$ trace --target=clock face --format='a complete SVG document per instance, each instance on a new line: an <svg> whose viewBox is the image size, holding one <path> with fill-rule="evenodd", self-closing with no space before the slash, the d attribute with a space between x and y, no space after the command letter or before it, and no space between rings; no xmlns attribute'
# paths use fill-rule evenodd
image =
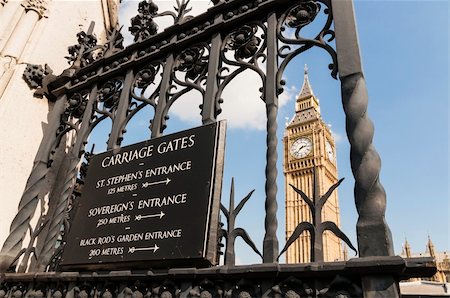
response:
<svg viewBox="0 0 450 298"><path fill-rule="evenodd" d="M328 158L330 161L334 161L334 153L333 148L329 142L327 141L326 140L325 147Z"/></svg>
<svg viewBox="0 0 450 298"><path fill-rule="evenodd" d="M303 137L298 139L292 144L292 145L290 149L290 153L293 157L298 159L306 157L312 150L312 142L309 138Z"/></svg>

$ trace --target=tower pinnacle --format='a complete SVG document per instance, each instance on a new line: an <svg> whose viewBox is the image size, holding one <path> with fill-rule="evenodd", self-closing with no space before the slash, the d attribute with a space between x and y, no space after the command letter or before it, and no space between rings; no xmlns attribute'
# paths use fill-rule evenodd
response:
<svg viewBox="0 0 450 298"><path fill-rule="evenodd" d="M302 99L306 97L314 96L314 94L311 87L308 76L308 68L306 64L305 63L304 72L304 79L302 88L297 98L300 99Z"/></svg>
<svg viewBox="0 0 450 298"><path fill-rule="evenodd" d="M431 257L435 258L435 250L434 245L431 239L430 235L428 235L427 250L427 252L429 252Z"/></svg>
<svg viewBox="0 0 450 298"><path fill-rule="evenodd" d="M304 73L304 78L302 87L300 92L297 96L295 110L297 114L309 110L310 112L320 118L320 110L319 101L313 92L311 85L309 81L308 72L308 68L305 64Z"/></svg>
<svg viewBox="0 0 450 298"><path fill-rule="evenodd" d="M409 243L405 237L405 242L403 246L403 250L402 254L409 258L410 256L411 258L411 248Z"/></svg>

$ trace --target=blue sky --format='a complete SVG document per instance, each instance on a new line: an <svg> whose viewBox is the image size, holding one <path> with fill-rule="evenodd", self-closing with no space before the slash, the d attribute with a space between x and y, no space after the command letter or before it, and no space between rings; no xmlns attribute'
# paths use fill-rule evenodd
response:
<svg viewBox="0 0 450 298"><path fill-rule="evenodd" d="M415 252L425 251L427 236L430 235L437 249L442 251L449 250L449 81L449 1L354 1L362 55L369 96L369 115L375 125L375 135L374 144L382 159L381 181L387 192L387 221L392 231L396 253L400 253L406 236ZM258 96L256 79L250 75L245 75L224 93L224 111L220 118L228 120L226 161L222 200L227 205L231 176L236 178L236 200L242 198L253 189L257 189L237 219L237 226L247 229L260 250L264 233L264 197L265 131L260 127L265 120L259 116L264 107ZM337 140L337 155L339 176L347 178L339 189L342 228L356 244L355 227L357 216L353 199L353 181L349 161L349 146L345 134L345 119L340 98L340 83L330 77L327 66L330 62L328 54L316 49L301 56L290 64L285 73L287 91L280 97L279 126L279 158L282 158L282 140L285 118L294 114L294 101L303 81L303 67L306 62L309 67L309 77L314 91L320 100L323 119L330 124ZM188 111L185 104L181 102L175 104L166 133L199 125L198 110ZM278 169L279 178L278 211L280 250L284 244L284 185L281 160ZM137 133L138 129L145 129L147 122L141 118L129 124L136 130L130 130L125 139L126 144L137 142L146 138L147 132ZM237 252L239 263L259 263L258 257L239 240ZM128 19L136 14L137 1L123 1L121 19L125 32L129 26ZM204 1L193 1L194 12L204 11L208 3ZM162 10L170 8L172 1L156 1ZM198 106L200 98L192 94L188 106ZM235 108L238 101L241 108Z"/></svg>

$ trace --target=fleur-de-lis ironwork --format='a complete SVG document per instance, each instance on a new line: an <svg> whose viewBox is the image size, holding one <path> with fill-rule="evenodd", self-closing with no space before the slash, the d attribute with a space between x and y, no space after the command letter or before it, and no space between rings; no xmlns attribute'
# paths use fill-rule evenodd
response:
<svg viewBox="0 0 450 298"><path fill-rule="evenodd" d="M229 211L221 204L221 210L224 214L227 220L227 232L223 229L220 230L220 234L226 238L226 242L225 265L231 266L235 265L235 254L234 245L236 237L241 237L253 250L256 253L262 258L262 255L257 248L246 231L241 228L235 228L235 221L237 216L243 207L250 198L254 191L253 190L245 196L237 206L238 207L234 208L234 178L232 178L230 194Z"/></svg>
<svg viewBox="0 0 450 298"><path fill-rule="evenodd" d="M177 6L172 7L174 8L175 12L170 11L166 11L159 14L157 15L162 16L169 16L173 17L174 21L174 24L178 24L186 21L192 18L191 16L187 16L187 12L188 13L193 9L188 7L190 0L176 0L176 2Z"/></svg>
<svg viewBox="0 0 450 298"><path fill-rule="evenodd" d="M154 22L153 18L157 15L158 7L152 0L148 1L144 0L139 3L138 8L138 15L137 15L131 19L131 27L129 27L129 30L134 37L134 41L136 42L144 40L156 34L158 29L158 25Z"/></svg>
<svg viewBox="0 0 450 298"><path fill-rule="evenodd" d="M123 49L124 48L123 43L124 39L123 36L120 31L121 31L122 27L118 28L120 29L115 28L107 32L107 41L105 45L104 44L103 55L104 57L108 57Z"/></svg>
<svg viewBox="0 0 450 298"><path fill-rule="evenodd" d="M309 198L305 193L291 184L290 185L296 193L300 195L309 208L311 212L312 223L306 221L299 223L292 234L286 242L286 243L278 258L288 249L291 244L295 242L304 231L309 231L311 238L310 242L311 254L311 262L323 261L323 244L322 235L326 229L335 234L338 238L342 240L357 254L357 250L352 244L348 237L344 234L334 222L328 221L322 222L322 209L333 192L342 182L344 178L341 179L336 183L330 187L324 195L320 196L319 192L318 175L315 166L313 169L313 197Z"/></svg>
<svg viewBox="0 0 450 298"><path fill-rule="evenodd" d="M72 67L76 69L86 66L93 62L96 58L95 51L100 49L103 47L97 44L97 37L93 34L93 30L95 23L92 21L87 32L83 31L76 34L77 38L78 44L68 47L69 56L64 57L70 61L67 62L72 63Z"/></svg>

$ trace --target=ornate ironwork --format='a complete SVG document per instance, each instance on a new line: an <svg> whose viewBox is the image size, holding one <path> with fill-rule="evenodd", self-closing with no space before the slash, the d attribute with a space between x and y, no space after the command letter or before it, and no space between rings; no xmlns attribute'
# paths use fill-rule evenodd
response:
<svg viewBox="0 0 450 298"><path fill-rule="evenodd" d="M120 271L111 272L85 273L74 272L54 273L43 273L34 275L32 279L23 279L26 275L6 273L0 283L0 297L11 298L40 296L44 297L61 298L78 297L82 298L93 297L159 298L164 297L312 297L362 297L361 272L362 267L373 273L387 272L399 274L404 278L408 277L418 263L392 267L387 265L382 268L377 260L367 261L363 264L348 266L354 268L345 275L340 275L332 263L323 263L323 268L313 267L307 264L298 266L302 269L295 272L291 272L292 265L280 265L273 267L262 265L255 265L252 271L243 266L219 268L193 269L178 269L168 273L162 273L150 271L146 274ZM328 272L321 276L320 272ZM340 262L339 266L346 266Z"/></svg>
<svg viewBox="0 0 450 298"><path fill-rule="evenodd" d="M254 191L253 189L248 195L244 197L238 205L234 208L234 178L232 178L230 194L229 208L228 210L221 204L220 208L227 220L227 230L221 229L221 234L226 240L225 265L231 266L235 264L235 240L237 237L241 237L247 245L251 247L254 252L260 256L263 257L252 240L251 238L245 230L241 228L235 228L235 221L237 216L241 210L250 198Z"/></svg>
<svg viewBox="0 0 450 298"><path fill-rule="evenodd" d="M158 14L158 16L170 16L174 19L174 24L179 24L184 22L187 21L193 17L191 16L186 15L193 9L188 7L190 0L176 0L176 5L178 6L174 6L174 8L175 12L170 11L166 11Z"/></svg>
<svg viewBox="0 0 450 298"><path fill-rule="evenodd" d="M181 52L178 56L174 58L173 67L170 78L170 84L165 95L167 96L166 104L162 112L162 116L160 121L161 133L167 126L166 122L169 118L168 112L171 106L182 96L192 90L197 90L204 98L205 94L205 83L207 79L207 66L209 45L205 44L198 44Z"/></svg>
<svg viewBox="0 0 450 298"><path fill-rule="evenodd" d="M78 44L70 47L68 59L72 66L57 77L50 74L43 77L45 70L30 66L26 74L32 85L42 86L40 93L57 100L49 118L49 124L8 236L0 255L0 273L18 266L18 258L23 257L18 271L25 272L29 263L35 271L58 269L58 259L64 246L63 234L69 228L68 213L73 212L71 201L76 200L82 191L82 180L86 165L80 167L88 137L96 126L108 118L112 123L107 149L120 148L129 121L146 107L151 107L149 115L151 137L162 136L174 102L185 99L190 91L202 97L201 112L203 124L215 122L227 100L223 95L230 82L246 71L254 72L260 79L261 99L266 108L267 128L264 238L262 255L264 264L257 278L238 269L236 274L225 272L228 281L217 279L213 269L182 271L195 279L182 275L183 283L166 272L139 282L137 276L112 285L98 280L72 279L71 283L56 273L55 278L63 284L55 286L37 276L35 280L45 284L44 288L28 281L24 285L13 281L0 285L0 297L42 296L60 298L69 294L77 297L100 296L107 298L122 295L129 297L175 297L179 295L198 297L238 297L267 295L293 297L302 296L359 295L360 279L351 273L351 263L344 271L349 274L345 279L314 279L299 269L293 274L280 270L270 271L278 256L277 221L277 131L278 97L283 91L283 73L289 63L302 53L314 47L324 49L330 56L330 76L341 79L343 104L346 115L348 137L351 145L351 163L356 182L355 189L356 207L360 216L357 225L360 257L382 256L392 262L401 262L388 257L392 252L390 233L384 218L385 194L379 181L380 159L372 145L373 127L367 115L367 97L354 24L350 21L352 13L351 1L325 0L292 1L288 0L213 0L213 7L198 17L190 18L190 0L177 0L173 11L158 12L158 8L152 0L139 2L138 15L132 19L130 30L137 44L123 49L120 29L109 32L106 45L97 45L92 23L88 30L77 35ZM317 191L312 199L307 198L315 219L314 223L300 225L295 234L307 228L318 237L325 228L331 230L348 240L334 225L320 222L320 209L339 182L320 199ZM234 237L241 236L259 254L257 248L243 230L234 228L234 218L251 195L251 193L234 209L234 181L229 210L222 207L228 221L228 232L222 229L221 233L228 236L227 251L232 252ZM172 17L175 25L160 33L155 19L164 16ZM321 14L325 23L310 37L304 32ZM394 285L389 293L395 296L395 277L401 273L385 271L387 284ZM30 224L39 204L43 206L37 226ZM42 1L27 1L31 10L39 6ZM368 265L370 261L361 260L373 273L385 276ZM32 241L24 245L25 235L30 230ZM48 193L48 211L42 204ZM226 263L231 266L235 263L229 254ZM52 181L50 172L59 177ZM374 280L378 282L372 275L363 278ZM65 136L73 142L65 144ZM54 158L59 151L61 160ZM284 251L295 236L286 245Z"/></svg>
<svg viewBox="0 0 450 298"><path fill-rule="evenodd" d="M294 298L298 298L302 297L309 298L315 296L315 291L309 286L305 283L298 279L292 276L288 277L288 278L272 288L272 292L281 295L285 297Z"/></svg>
<svg viewBox="0 0 450 298"><path fill-rule="evenodd" d="M261 23L251 23L253 24L248 24L228 34L224 39L220 53L220 57L223 64L218 71L218 88L215 97L215 103L216 109L214 114L216 118L223 110L219 107L224 101L222 97L222 92L231 81L244 71L248 69L257 73L261 79L261 85L264 84L266 77L263 70L260 65L260 61L264 61L266 58L265 49L266 51L266 42L261 43L261 38L257 36L258 28L265 32L267 28ZM265 89L261 88L260 91L263 93ZM229 51L232 55L226 55ZM230 67L236 67L232 71ZM264 98L263 94L260 98ZM263 35L265 33L259 33Z"/></svg>
<svg viewBox="0 0 450 298"><path fill-rule="evenodd" d="M120 31L121 31L122 27L118 28L120 29L115 28L107 32L107 41L105 45L104 44L103 52L102 56L107 57L113 55L118 52L124 48L123 43L124 39L123 36Z"/></svg>
<svg viewBox="0 0 450 298"><path fill-rule="evenodd" d="M236 60L242 60L240 59L250 58L254 56L258 50L259 46L261 42L261 39L255 35L257 31L257 27L253 26L245 25L237 30L237 31L230 34L229 38L224 48L235 51L235 56Z"/></svg>
<svg viewBox="0 0 450 298"><path fill-rule="evenodd" d="M158 29L158 25L154 22L153 18L157 16L158 6L151 0L145 0L140 2L138 6L138 12L140 13L131 19L131 27L129 27L129 30L134 37L134 41L137 42L147 39L152 36L156 34Z"/></svg>
<svg viewBox="0 0 450 298"><path fill-rule="evenodd" d="M327 51L332 59L332 63L329 66L333 78L337 78L337 56L336 52L330 44L334 40L335 36L332 26L333 21L332 16L331 6L329 1L306 1L293 6L282 14L278 21L277 36L280 42L284 45L279 48L279 57L283 60L279 67L278 78L281 82L282 75L288 63L296 56L313 47L321 48ZM322 11L327 17L324 25L314 38L308 38L302 35L302 30L312 22L320 12L322 7L318 2L322 2L325 7ZM286 29L286 26L294 30L293 35L291 31Z"/></svg>
<svg viewBox="0 0 450 298"><path fill-rule="evenodd" d="M329 286L319 291L320 297L338 297L345 298L358 297L362 297L363 293L360 286L356 284L347 278L338 275L334 279Z"/></svg>
<svg viewBox="0 0 450 298"><path fill-rule="evenodd" d="M311 213L312 223L308 222L300 222L294 230L292 234L288 239L280 254L281 255L287 250L289 246L297 240L304 231L308 231L310 235L311 258L311 262L319 261L323 261L323 243L322 238L324 230L329 230L337 237L342 240L357 254L357 250L354 247L349 239L339 228L335 223L330 221L322 222L322 210L325 204L333 192L342 182L345 179L343 178L329 188L327 192L321 196L319 190L317 171L315 167L313 170L313 197L309 198L303 191L290 184L290 185L296 193L300 195L303 200L308 206Z"/></svg>
<svg viewBox="0 0 450 298"><path fill-rule="evenodd" d="M307 25L313 21L319 12L320 8L320 4L315 1L305 1L296 6L289 10L286 19L286 23L289 27L294 28L301 28Z"/></svg>
<svg viewBox="0 0 450 298"><path fill-rule="evenodd" d="M199 76L205 76L206 74L208 58L208 55L205 55L205 47L200 46L196 46L185 50L177 57L174 70L177 71L181 71L186 73L186 78L194 82Z"/></svg>
<svg viewBox="0 0 450 298"><path fill-rule="evenodd" d="M72 63L72 67L76 69L84 67L93 62L98 58L99 54L94 51L99 50L103 47L97 45L97 38L93 33L94 23L92 22L87 32L83 31L76 34L77 38L78 44L68 47L69 56L64 57L68 60L69 64Z"/></svg>
<svg viewBox="0 0 450 298"><path fill-rule="evenodd" d="M76 140L67 156L65 167L61 168L66 175L63 179L59 179L54 189L50 194L50 200L54 202L54 208L49 208L47 219L48 223L46 236L41 238L42 244L37 251L37 259L36 270L42 270L48 266L52 259L52 256L57 255L62 248L57 250L57 245L62 245L59 240L64 232L61 227L69 227L67 220L68 214L71 208L70 203L74 195L74 189L79 186L76 179L79 169L79 159L84 151L85 140L86 140L91 123L90 118L92 111L92 106L96 96L97 91L95 87L90 92L78 93L74 94L69 100L68 107L63 115L67 115L67 121L71 117L80 119L77 124L67 125L76 131ZM28 261L25 257L22 261L26 262ZM70 123L70 120L63 123ZM61 134L66 133L62 130ZM57 264L52 265L57 267Z"/></svg>
<svg viewBox="0 0 450 298"><path fill-rule="evenodd" d="M45 76L53 73L52 69L46 64L43 68L41 65L29 64L27 64L27 66L24 71L23 77L25 81L26 81L30 88L34 89L43 86L43 79Z"/></svg>

